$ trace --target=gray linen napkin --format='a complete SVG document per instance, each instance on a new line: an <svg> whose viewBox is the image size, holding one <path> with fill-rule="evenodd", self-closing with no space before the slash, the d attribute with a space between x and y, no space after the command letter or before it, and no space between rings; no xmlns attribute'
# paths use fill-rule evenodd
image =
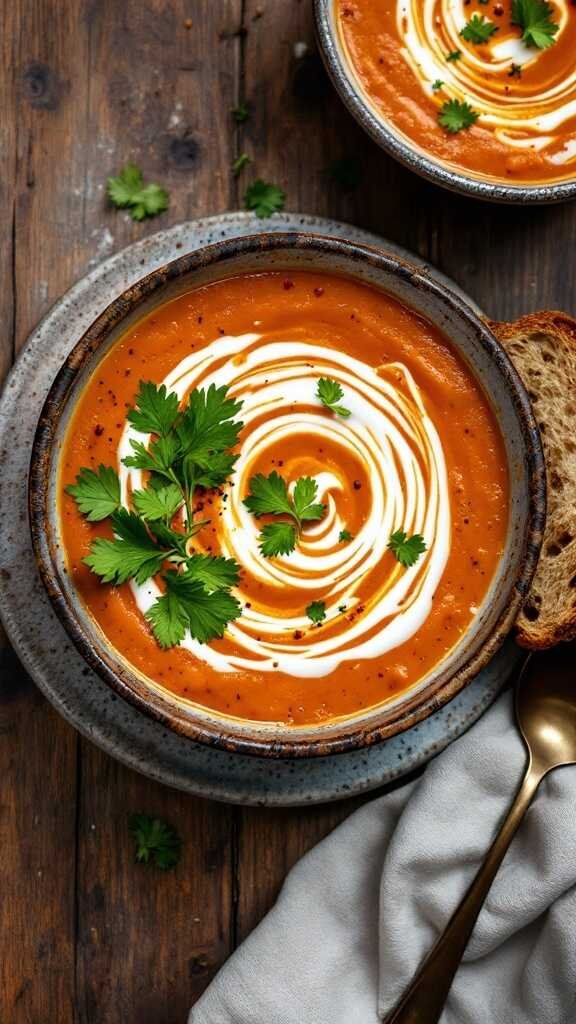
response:
<svg viewBox="0 0 576 1024"><path fill-rule="evenodd" d="M274 908L226 964L191 1013L188 1024L375 1024L394 1006L472 878L518 785L526 758L513 723L511 698L508 693L466 734L429 765L422 778L359 809L292 869ZM481 914L449 998L441 1024L576 1024L576 768L563 768L545 780L501 868Z"/></svg>

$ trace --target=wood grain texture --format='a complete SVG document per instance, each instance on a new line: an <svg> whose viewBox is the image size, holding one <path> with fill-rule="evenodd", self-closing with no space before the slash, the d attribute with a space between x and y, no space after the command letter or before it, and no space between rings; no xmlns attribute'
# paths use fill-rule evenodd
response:
<svg viewBox="0 0 576 1024"><path fill-rule="evenodd" d="M91 266L132 241L185 218L240 206L247 184L258 176L283 186L288 208L354 222L417 251L459 281L494 318L507 319L537 308L555 307L576 313L574 291L576 205L537 209L499 208L450 195L416 178L381 152L356 125L332 89L315 50L310 0L14 0L3 5L0 75L0 374L4 373L32 326L58 296ZM187 1010L219 965L271 905L290 865L352 810L355 804L282 811L225 808L165 790L108 759L62 722L28 682L14 655L5 646L0 655L0 1024L183 1024ZM175 822L186 843L182 862L173 874L162 876L133 865L126 818L132 810L157 814ZM137 225L105 202L105 179L130 159L171 191L171 209L159 219ZM357 187L346 190L333 181L327 168L339 159L353 160L361 178ZM236 180L229 171L233 158L245 150L252 162ZM229 111L247 101L252 116L236 127Z"/></svg>

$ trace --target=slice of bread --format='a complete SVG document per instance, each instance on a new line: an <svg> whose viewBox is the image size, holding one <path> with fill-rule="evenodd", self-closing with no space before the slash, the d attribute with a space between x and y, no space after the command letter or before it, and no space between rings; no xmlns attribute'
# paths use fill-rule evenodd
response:
<svg viewBox="0 0 576 1024"><path fill-rule="evenodd" d="M547 466L548 506L543 546L531 589L516 625L518 642L528 649L542 649L576 637L576 320L560 312L549 311L527 315L513 323L490 323L491 328L506 350L525 383L540 428Z"/></svg>

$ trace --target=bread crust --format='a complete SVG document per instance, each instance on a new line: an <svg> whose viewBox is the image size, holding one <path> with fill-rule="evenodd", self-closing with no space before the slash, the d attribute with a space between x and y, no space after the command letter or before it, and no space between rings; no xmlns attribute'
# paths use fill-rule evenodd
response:
<svg viewBox="0 0 576 1024"><path fill-rule="evenodd" d="M511 323L488 321L488 325L507 352L525 384L540 428L545 456L548 488L548 508L542 550L530 591L516 624L516 639L521 646L534 650L543 649L576 638L576 319L563 312L554 310L528 314Z"/></svg>

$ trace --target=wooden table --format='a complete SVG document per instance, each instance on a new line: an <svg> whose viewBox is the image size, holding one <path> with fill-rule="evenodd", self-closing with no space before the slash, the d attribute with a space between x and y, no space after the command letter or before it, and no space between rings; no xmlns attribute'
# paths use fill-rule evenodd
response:
<svg viewBox="0 0 576 1024"><path fill-rule="evenodd" d="M351 120L328 83L314 48L311 0L5 0L1 38L0 146L0 373L5 374L32 327L62 292L99 260L133 241L177 221L242 206L245 186L257 175L284 187L289 209L329 216L365 226L425 256L464 286L490 315L504 319L546 306L575 313L576 205L533 209L498 208L458 198L426 184L383 155ZM37 693L6 644L0 652L0 1022L8 1024L183 1024L189 1007L225 959L270 906L289 867L353 808L353 804L289 811L248 810L216 805L159 787L119 765L76 734ZM185 842L182 863L173 874L161 875L134 866L126 815L138 809L176 822ZM138 225L106 205L105 180L129 159L141 165L146 175L170 188L169 213ZM362 184L347 192L329 178L325 168L341 157L360 161ZM254 162L237 180L231 173L232 160L245 150ZM230 110L244 100L250 105L251 119L237 127Z"/></svg>

